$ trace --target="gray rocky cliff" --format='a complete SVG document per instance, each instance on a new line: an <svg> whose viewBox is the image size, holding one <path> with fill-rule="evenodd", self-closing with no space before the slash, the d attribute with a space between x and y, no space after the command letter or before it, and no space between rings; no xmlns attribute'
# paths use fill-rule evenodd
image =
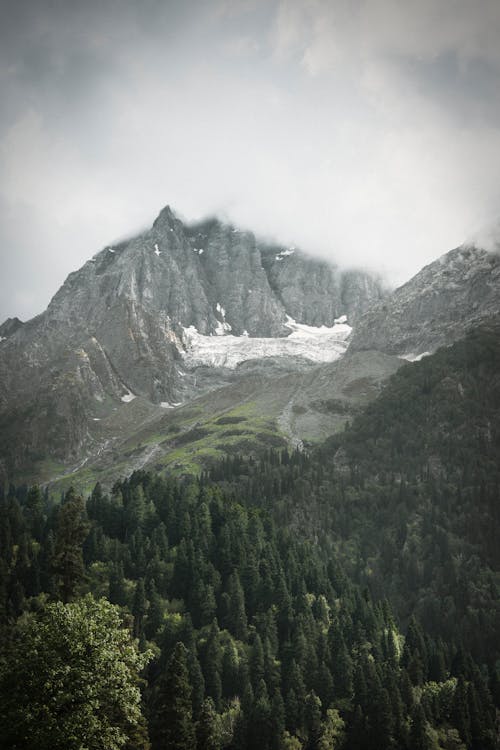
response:
<svg viewBox="0 0 500 750"><path fill-rule="evenodd" d="M373 349L390 354L414 358L419 355L435 351L438 347L450 344L464 335L465 331L483 321L498 314L500 307L500 256L478 248L465 246L454 249L424 268L414 277L383 300L372 307L361 317L352 334L349 350L354 351Z"/></svg>
<svg viewBox="0 0 500 750"><path fill-rule="evenodd" d="M271 286L291 317L309 325L333 325L334 320L345 314L350 324L355 324L360 315L369 307L386 296L387 292L380 279L360 270L341 270L332 263L312 258L294 248L271 247L264 250L263 261Z"/></svg>
<svg viewBox="0 0 500 750"><path fill-rule="evenodd" d="M0 340L7 338L17 331L22 325L23 327L23 322L16 317L12 318L7 318L0 326Z"/></svg>

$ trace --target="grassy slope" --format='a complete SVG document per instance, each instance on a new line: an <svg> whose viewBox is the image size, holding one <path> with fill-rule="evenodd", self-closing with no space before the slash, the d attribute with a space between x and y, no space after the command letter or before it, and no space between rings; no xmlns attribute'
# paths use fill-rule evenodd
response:
<svg viewBox="0 0 500 750"><path fill-rule="evenodd" d="M165 409L138 398L128 404L119 404L109 415L91 423L89 427L95 440L95 449L83 465L66 467L49 459L39 463L28 478L29 481L50 482L56 489L63 489L74 483L81 491L88 492L98 480L106 486L140 468L147 467L164 474L182 475L194 473L229 454L258 454L270 448L313 444L344 428L345 422L379 393L382 382L401 365L401 360L374 352L363 352L331 364L311 367L304 370L269 375L267 371L237 375L233 382L174 409Z"/></svg>

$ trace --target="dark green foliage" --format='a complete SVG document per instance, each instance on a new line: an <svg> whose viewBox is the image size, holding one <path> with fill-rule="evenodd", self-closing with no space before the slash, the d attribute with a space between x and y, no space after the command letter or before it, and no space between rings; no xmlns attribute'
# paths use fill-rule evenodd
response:
<svg viewBox="0 0 500 750"><path fill-rule="evenodd" d="M124 628L118 610L104 600L96 601L89 594L83 599L65 605L60 602L49 605L39 613L27 615L19 621L4 651L4 658L0 665L0 733L3 747L31 750L79 750L84 747L94 750L117 750L134 737L135 750L149 748L147 735L140 709L139 672L150 656L139 654L128 630Z"/></svg>
<svg viewBox="0 0 500 750"><path fill-rule="evenodd" d="M192 713L191 688L187 663L187 652L185 647L180 641L176 645L165 671L158 679L155 688L155 695L153 703L154 711L151 722L152 729L151 733L156 747L172 750L191 750L195 745L195 734Z"/></svg>
<svg viewBox="0 0 500 750"><path fill-rule="evenodd" d="M494 750L496 710L500 702L498 671L498 550L492 539L498 530L499 446L499 346L496 337L484 332L414 366L402 368L375 403L355 420L348 430L311 455L272 452L261 462L232 457L198 481L174 481L139 472L116 484L110 496L97 486L86 504L90 530L80 501L72 492L56 511L36 489L12 488L0 501L0 619L4 634L10 634L18 614L41 607L47 597L71 598L89 588L124 608L142 648L150 641L157 656L148 669L144 693L154 750L175 747L201 747L238 750L295 748L361 750L411 750L439 745L447 750Z"/></svg>
<svg viewBox="0 0 500 750"><path fill-rule="evenodd" d="M500 526L500 326L494 324L473 331L463 340L419 362L403 367L391 378L379 397L357 416L345 433L335 436L311 454L276 455L260 462L230 460L213 472L213 478L231 495L248 506L257 504L272 513L281 525L291 525L324 546L331 545L350 579L369 588L375 599L389 598L400 622L407 624L413 614L427 633L456 649L462 640L477 660L491 662L500 658L500 548L497 542ZM415 684L444 672L439 655L413 645L406 666ZM449 655L443 654L445 670Z"/></svg>
<svg viewBox="0 0 500 750"><path fill-rule="evenodd" d="M220 739L220 734L218 724L218 716L215 709L215 706L211 698L206 698L203 702L199 719L196 730L197 750L219 750L221 746Z"/></svg>
<svg viewBox="0 0 500 750"><path fill-rule="evenodd" d="M74 595L84 576L83 551L83 544L88 534L89 526L86 520L85 505L83 498L70 489L67 494L58 512L55 535L55 547L51 565L54 576L61 593L61 597L64 602L68 602Z"/></svg>

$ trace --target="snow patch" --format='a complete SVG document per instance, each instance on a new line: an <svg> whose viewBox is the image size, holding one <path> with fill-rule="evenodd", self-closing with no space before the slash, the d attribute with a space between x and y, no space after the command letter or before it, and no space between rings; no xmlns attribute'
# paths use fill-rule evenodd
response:
<svg viewBox="0 0 500 750"><path fill-rule="evenodd" d="M96 422L98 421L102 421L101 420L100 418L95 418L95 417L91 419Z"/></svg>
<svg viewBox="0 0 500 750"><path fill-rule="evenodd" d="M275 256L275 259L279 261L284 259L286 257L294 254L295 250L294 246L292 248L285 250L280 251L280 253Z"/></svg>
<svg viewBox="0 0 500 750"><path fill-rule="evenodd" d="M159 245L155 243L154 247L154 251L157 256L158 257L159 257L162 251L159 250L158 246Z"/></svg>
<svg viewBox="0 0 500 750"><path fill-rule="evenodd" d="M217 301L216 308L217 312L221 315L223 321L218 321L215 331L215 336L223 336L232 330L232 328L230 324L226 322L225 318L226 312L224 307Z"/></svg>
<svg viewBox="0 0 500 750"><path fill-rule="evenodd" d="M298 323L288 315L286 325L292 330L287 337L266 338L228 335L221 336L217 339L199 333L195 327L183 328L183 348L180 352L186 366L192 368L200 366L221 367L233 369L242 362L254 359L287 356L300 357L318 363L333 362L342 356L347 348L347 339L352 329L345 323L338 323L331 327L324 326L316 327Z"/></svg>
<svg viewBox="0 0 500 750"><path fill-rule="evenodd" d="M175 408L182 405L182 402L171 402L173 403L167 402L160 402L160 407L163 408L168 409Z"/></svg>
<svg viewBox="0 0 500 750"><path fill-rule="evenodd" d="M111 248L108 247L107 249L109 250L107 251L113 254L115 253L115 250Z"/></svg>
<svg viewBox="0 0 500 750"><path fill-rule="evenodd" d="M121 401L125 403L128 403L132 401L136 398L136 395L132 393L128 388L126 394L121 396Z"/></svg>
<svg viewBox="0 0 500 750"><path fill-rule="evenodd" d="M352 329L347 323L347 317L343 316L334 322L334 326L330 327L323 325L319 327L311 326L304 324L297 323L291 316L287 315L285 325L292 329L292 333L288 336L288 339L304 337L315 339L320 339L324 337L330 337L332 333L348 336Z"/></svg>
<svg viewBox="0 0 500 750"><path fill-rule="evenodd" d="M223 336L227 333L231 331L232 329L231 325L225 321L218 321L217 324L215 331L215 335L218 336Z"/></svg>
<svg viewBox="0 0 500 750"><path fill-rule="evenodd" d="M430 356L430 352L427 351L420 354L416 354L410 353L403 355L399 355L398 358L403 359L410 362L418 362L423 358L429 356Z"/></svg>

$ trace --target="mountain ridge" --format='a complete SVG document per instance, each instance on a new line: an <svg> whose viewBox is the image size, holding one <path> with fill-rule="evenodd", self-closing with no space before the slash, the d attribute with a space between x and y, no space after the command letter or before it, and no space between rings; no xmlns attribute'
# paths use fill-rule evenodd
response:
<svg viewBox="0 0 500 750"><path fill-rule="evenodd" d="M377 350L411 359L436 350L440 346L449 344L463 336L466 330L496 315L499 311L500 289L500 254L490 252L474 246L461 246L450 251L426 266L410 280L392 292L387 299L378 303L361 317L351 339L350 347L352 351L373 348Z"/></svg>
<svg viewBox="0 0 500 750"><path fill-rule="evenodd" d="M345 273L332 264L309 258L298 250L262 243L250 232L242 231L215 219L188 227L167 207L160 212L151 229L131 239L104 248L66 279L44 312L13 331L0 345L0 418L3 424L1 453L4 475L46 454L63 461L76 461L95 443L94 423L139 395L158 406L182 403L227 381L228 374L219 369L205 371L202 377L184 364L185 331L192 326L200 336L242 336L284 339L290 334L287 315L295 314L300 324L334 326L335 320L347 313L354 319L385 292L380 281L361 271ZM298 306L290 311L284 306L294 295ZM313 269L315 276L312 286L306 282ZM292 351L291 368L299 367Z"/></svg>

